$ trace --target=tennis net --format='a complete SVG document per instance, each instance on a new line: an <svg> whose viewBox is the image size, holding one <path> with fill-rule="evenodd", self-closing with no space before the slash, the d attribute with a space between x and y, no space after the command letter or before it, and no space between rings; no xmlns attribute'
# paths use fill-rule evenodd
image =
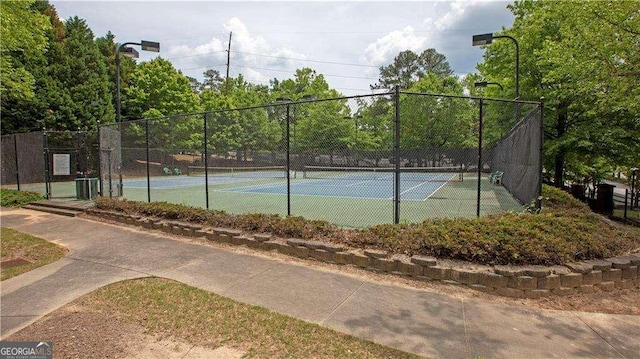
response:
<svg viewBox="0 0 640 359"><path fill-rule="evenodd" d="M349 167L327 166L305 166L303 170L303 178L308 179L323 179L336 180L359 181L392 181L394 178L395 168L365 167ZM401 181L436 182L441 182L464 181L464 169L460 167L402 167L399 172Z"/></svg>
<svg viewBox="0 0 640 359"><path fill-rule="evenodd" d="M245 178L286 178L287 171L285 166L270 166L248 167L207 167L205 172L205 166L188 166L188 170L187 174L190 176L203 176L207 175L211 177L222 177Z"/></svg>

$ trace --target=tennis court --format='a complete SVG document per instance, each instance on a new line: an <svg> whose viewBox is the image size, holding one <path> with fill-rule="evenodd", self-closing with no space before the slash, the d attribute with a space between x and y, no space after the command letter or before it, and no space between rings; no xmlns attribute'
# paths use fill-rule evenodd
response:
<svg viewBox="0 0 640 359"><path fill-rule="evenodd" d="M325 220L338 225L348 227L365 227L377 224L393 223L393 207L394 177L390 169L354 169L350 168L326 169L313 168L290 173L291 214L311 219ZM408 169L400 175L400 204L401 222L420 222L426 218L443 217L474 217L476 212L477 178L474 173L448 172L436 172L432 169ZM224 210L230 213L269 213L287 215L287 173L284 169L214 168L207 177L210 209ZM152 201L161 201L202 207L206 206L205 175L191 171L189 176L150 177L150 193ZM483 213L497 213L507 210L519 210L522 206L501 186L490 185L487 178L482 178L481 207ZM147 178L124 179L124 196L129 199L147 201Z"/></svg>
<svg viewBox="0 0 640 359"><path fill-rule="evenodd" d="M394 175L390 169L368 168L333 168L313 167L309 166L303 172L301 180L296 172L293 177L290 188L291 195L347 198L380 199L392 200L394 195ZM420 173L420 168L408 173L400 173L400 200L424 201L433 195L449 181L462 180L462 173L442 173L432 169L424 169ZM245 193L287 194L287 188L286 183L271 184L243 186L219 190L224 192ZM253 175L258 176L259 172Z"/></svg>

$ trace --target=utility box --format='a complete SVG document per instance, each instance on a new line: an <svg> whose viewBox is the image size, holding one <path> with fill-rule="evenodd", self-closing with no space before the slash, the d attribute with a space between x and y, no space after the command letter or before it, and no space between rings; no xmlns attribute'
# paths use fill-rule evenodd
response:
<svg viewBox="0 0 640 359"><path fill-rule="evenodd" d="M595 206L594 210L599 213L606 214L610 215L613 214L614 204L613 198L615 185L607 184L597 184L597 196L595 202Z"/></svg>
<svg viewBox="0 0 640 359"><path fill-rule="evenodd" d="M98 178L78 178L75 180L76 184L76 198L79 200L92 200L98 196Z"/></svg>

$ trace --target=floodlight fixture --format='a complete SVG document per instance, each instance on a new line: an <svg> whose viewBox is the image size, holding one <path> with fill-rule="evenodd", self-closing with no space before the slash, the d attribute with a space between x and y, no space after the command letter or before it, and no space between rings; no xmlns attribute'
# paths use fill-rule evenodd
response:
<svg viewBox="0 0 640 359"><path fill-rule="evenodd" d="M499 83L497 82L493 82L482 81L478 82L474 82L474 86L477 87L486 87L489 85L494 85L499 86L502 92L504 90L503 86Z"/></svg>
<svg viewBox="0 0 640 359"><path fill-rule="evenodd" d="M472 46L477 46L486 45L492 43L493 37L494 39L493 33L489 33L485 34L473 35L472 42Z"/></svg>
<svg viewBox="0 0 640 359"><path fill-rule="evenodd" d="M158 42L154 42L150 41L142 40L140 44L142 50L147 51L155 52L159 52L160 50L160 45Z"/></svg>
<svg viewBox="0 0 640 359"><path fill-rule="evenodd" d="M129 47L124 47L121 52L122 56L129 58L135 59L139 58L139 53L136 49Z"/></svg>

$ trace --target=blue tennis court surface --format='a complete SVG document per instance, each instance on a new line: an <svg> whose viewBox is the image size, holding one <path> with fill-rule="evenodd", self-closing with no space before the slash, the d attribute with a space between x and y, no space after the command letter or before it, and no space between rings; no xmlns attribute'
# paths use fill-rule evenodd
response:
<svg viewBox="0 0 640 359"><path fill-rule="evenodd" d="M372 199L393 199L394 185L390 179L358 179L350 180L342 178L338 180L334 179L313 179L291 180L291 195ZM420 181L414 180L400 180L400 200L424 201L430 197L447 183L447 181L455 179L459 175L445 174L431 174L431 178ZM236 187L218 190L222 192L249 193L256 194L287 194L286 181L281 183Z"/></svg>
<svg viewBox="0 0 640 359"><path fill-rule="evenodd" d="M205 177L176 176L169 176L165 177L151 177L150 180L151 188L156 189L170 189L196 187L205 185ZM208 181L209 185L217 185L239 183L250 182L254 182L258 179L265 179L263 178L243 178L214 176L209 176ZM127 188L147 189L147 178L136 178L134 179L127 179L123 180L123 186Z"/></svg>
<svg viewBox="0 0 640 359"><path fill-rule="evenodd" d="M394 195L393 173L332 173L326 178L291 178L291 195L342 198L375 199L392 199ZM283 175L279 178L265 176L261 173L254 176L244 173L241 177L212 175L208 176L208 184L214 191L223 192L254 194L274 194L283 195L287 193L286 179ZM449 181L459 180L459 174L447 173L400 173L400 200L424 201L433 195ZM205 176L168 176L164 177L151 177L150 182L152 190L189 189L203 188L205 184ZM137 178L123 180L124 188L141 189L147 189L147 178Z"/></svg>

